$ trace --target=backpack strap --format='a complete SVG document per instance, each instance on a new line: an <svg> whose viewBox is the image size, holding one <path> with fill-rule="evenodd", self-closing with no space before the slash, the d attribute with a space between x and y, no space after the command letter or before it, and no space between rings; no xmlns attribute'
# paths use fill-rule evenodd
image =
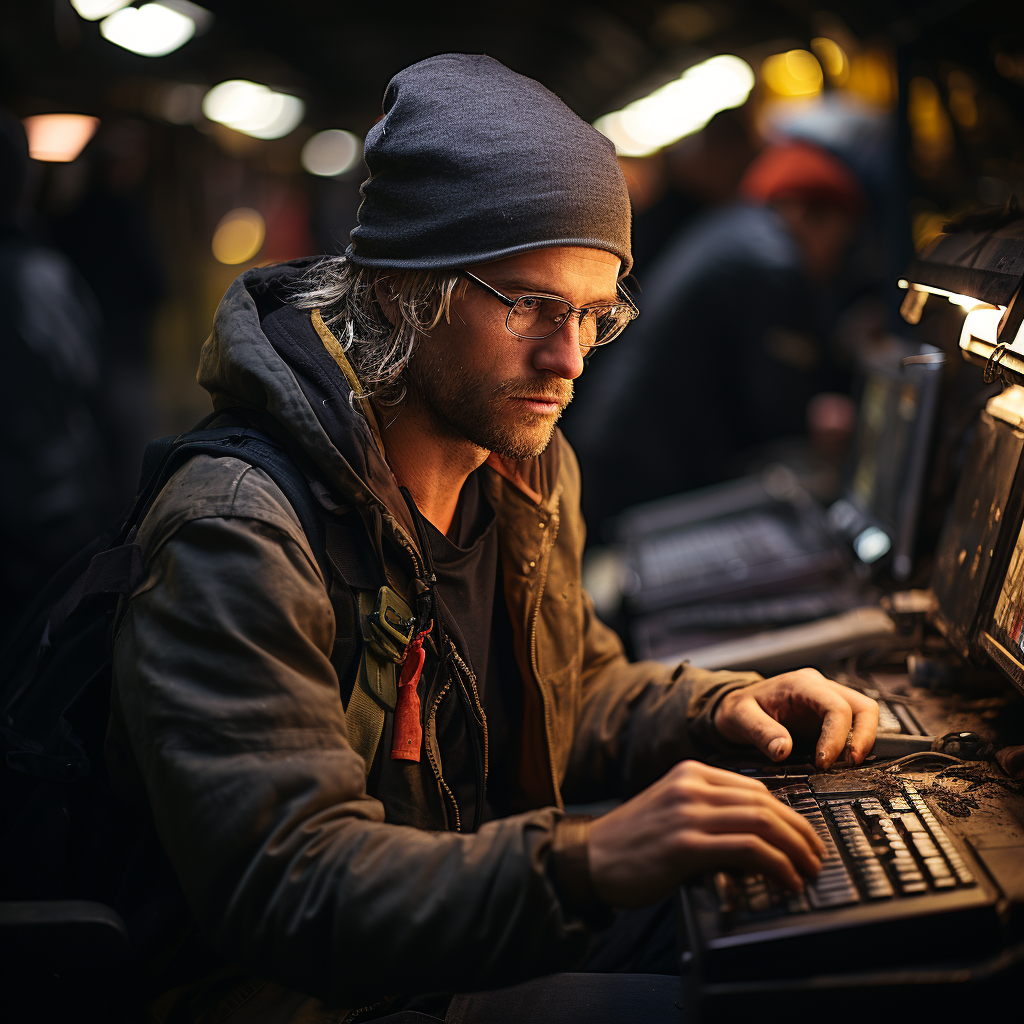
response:
<svg viewBox="0 0 1024 1024"><path fill-rule="evenodd" d="M185 462L199 455L236 458L266 472L282 492L295 512L328 588L331 577L331 563L326 550L325 526L319 504L311 491L308 478L294 455L286 451L280 442L255 428L234 426L203 428L201 424L196 430L180 435L157 439L148 446L143 462L143 472L139 494L123 525L126 530L126 540L132 541L138 526L168 480Z"/></svg>

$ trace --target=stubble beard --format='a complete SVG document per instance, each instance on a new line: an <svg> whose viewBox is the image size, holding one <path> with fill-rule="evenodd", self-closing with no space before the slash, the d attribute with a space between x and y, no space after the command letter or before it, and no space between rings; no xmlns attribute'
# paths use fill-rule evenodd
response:
<svg viewBox="0 0 1024 1024"><path fill-rule="evenodd" d="M494 386L460 365L450 363L427 365L421 360L413 360L407 373L411 399L422 404L442 433L459 440L467 440L480 448L512 460L523 460L541 455L550 443L556 423L571 400L573 393L572 381L561 378L526 381L507 379ZM517 397L546 398L559 402L559 409L555 415L516 409L509 400Z"/></svg>

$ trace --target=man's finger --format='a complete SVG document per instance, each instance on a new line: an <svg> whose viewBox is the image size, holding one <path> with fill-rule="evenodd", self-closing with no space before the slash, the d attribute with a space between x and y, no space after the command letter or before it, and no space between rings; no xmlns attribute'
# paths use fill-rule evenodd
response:
<svg viewBox="0 0 1024 1024"><path fill-rule="evenodd" d="M715 870L729 870L748 873L760 873L771 876L786 888L796 892L803 892L804 882L794 865L782 851L752 833L724 834L710 834L695 832L689 838L689 849L703 848L708 866Z"/></svg>
<svg viewBox="0 0 1024 1024"><path fill-rule="evenodd" d="M785 759L792 751L793 741L789 731L779 722L766 713L754 697L750 696L739 701L732 710L731 719L731 727L747 737L747 741L751 743L773 760L778 761Z"/></svg>
<svg viewBox="0 0 1024 1024"><path fill-rule="evenodd" d="M794 809L765 793L763 799L752 801L750 794L745 790L716 787L709 788L704 796L705 801L715 807L759 807L762 811L766 809L787 822L790 828L802 835L819 857L823 857L826 851L823 843L808 821Z"/></svg>
<svg viewBox="0 0 1024 1024"><path fill-rule="evenodd" d="M715 808L709 808L702 814L699 826L704 831L710 833L738 833L749 832L759 836L780 850L806 875L815 876L819 873L822 859L818 852L819 844L813 844L800 828L795 826L782 815L774 813L765 814L763 808L747 805Z"/></svg>
<svg viewBox="0 0 1024 1024"><path fill-rule="evenodd" d="M851 744L851 755L855 763L861 763L873 747L876 738L879 713L879 709L876 701L871 701L872 706L859 710L855 710L853 717L853 734Z"/></svg>
<svg viewBox="0 0 1024 1024"><path fill-rule="evenodd" d="M763 783L755 779L750 778L739 773L712 766L696 761L688 761L679 763L674 770L683 775L691 774L699 777L702 781L715 786L739 787L763 793L767 791Z"/></svg>

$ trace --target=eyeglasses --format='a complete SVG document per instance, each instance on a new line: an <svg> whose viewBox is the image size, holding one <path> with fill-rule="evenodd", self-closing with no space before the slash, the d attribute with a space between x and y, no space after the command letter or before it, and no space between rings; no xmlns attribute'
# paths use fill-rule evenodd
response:
<svg viewBox="0 0 1024 1024"><path fill-rule="evenodd" d="M515 336L529 340L539 340L549 337L562 328L571 316L576 315L579 321L579 345L586 349L607 344L619 335L640 312L618 285L619 294L626 301L615 303L600 303L578 308L563 298L540 294L527 294L514 299L505 295L468 271L462 269L459 273L485 290L509 307L505 327Z"/></svg>

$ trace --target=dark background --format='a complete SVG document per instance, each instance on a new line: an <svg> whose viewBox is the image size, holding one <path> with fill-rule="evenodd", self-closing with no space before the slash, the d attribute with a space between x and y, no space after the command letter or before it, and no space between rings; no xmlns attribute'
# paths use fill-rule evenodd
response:
<svg viewBox="0 0 1024 1024"><path fill-rule="evenodd" d="M379 115L383 90L393 73L419 59L447 50L485 52L548 86L590 121L677 76L686 66L715 53L739 53L758 71L763 57L797 47L824 33L838 39L863 73L840 90L888 121L894 159L885 164L879 213L883 244L874 263L893 309L899 303L893 280L913 250L934 235L946 217L981 203L1001 202L1024 189L1024 35L1019 2L833 3L827 11L812 3L724 0L674 5L647 0L565 5L548 3L416 5L208 0L215 19L210 29L165 58L137 56L102 39L96 22L83 21L66 0L6 5L0 37L0 101L19 116L68 110L98 115L102 127L80 157L70 164L37 164L33 230L71 257L100 300L109 344L138 372L134 386L153 433L187 427L207 411L206 397L193 382L197 357L219 298L232 279L248 265L343 248L358 202L359 169L340 179L320 179L301 171L300 146L314 131L335 126L363 135ZM284 139L262 142L205 120L197 107L207 87L240 76L300 95L307 105L304 123ZM267 223L266 243L249 264L226 266L214 260L209 242L226 212L244 205L259 210ZM639 214L665 190L663 157L624 161ZM770 137L782 101L758 85L742 113L763 137ZM915 101L909 82L931 81L937 102Z"/></svg>

